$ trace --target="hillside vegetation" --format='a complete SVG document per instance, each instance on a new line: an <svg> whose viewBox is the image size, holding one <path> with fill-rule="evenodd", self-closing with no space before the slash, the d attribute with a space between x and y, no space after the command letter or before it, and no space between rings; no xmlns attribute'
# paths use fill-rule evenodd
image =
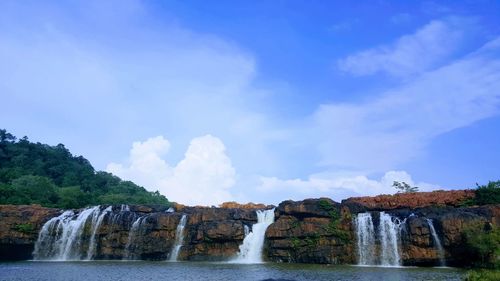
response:
<svg viewBox="0 0 500 281"><path fill-rule="evenodd" d="M0 204L38 204L49 207L68 208L81 208L89 205L108 204L141 204L170 205L169 201L157 191L151 193L130 181L125 181L107 172L95 170L87 159L81 156L75 156L62 144L52 146L45 144L30 142L26 136L19 140L5 130L0 130Z"/></svg>

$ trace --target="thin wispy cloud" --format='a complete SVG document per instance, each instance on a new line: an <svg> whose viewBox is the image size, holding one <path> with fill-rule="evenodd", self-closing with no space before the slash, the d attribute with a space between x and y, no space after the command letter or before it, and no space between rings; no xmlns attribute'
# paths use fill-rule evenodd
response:
<svg viewBox="0 0 500 281"><path fill-rule="evenodd" d="M498 52L497 39L488 43L482 48L462 58L435 70L429 71L393 89L386 90L371 101L354 104L326 104L321 106L314 115L316 127L315 134L322 136L320 149L325 157L323 161L326 165L374 170L390 169L420 154L432 138L455 129L467 126L479 120L493 116L500 112L500 58Z"/></svg>
<svg viewBox="0 0 500 281"><path fill-rule="evenodd" d="M339 69L345 72L359 76L380 73L384 73L398 77L404 77L422 73L438 65L455 53L459 49L467 34L465 27L467 21L462 19L453 18L448 20L435 20L427 24L418 30L413 34L403 36L392 44L380 46L356 53L338 61L338 65Z"/></svg>
<svg viewBox="0 0 500 281"><path fill-rule="evenodd" d="M0 118L9 130L18 135L27 135L46 143L65 143L74 153L84 155L99 169L106 169L125 179L134 181L153 191L158 190L172 200L188 204L215 204L229 200L276 203L284 199L325 196L340 199L350 196L394 192L391 181L398 180L420 185L423 189L446 188L450 178L437 182L420 177L421 173L402 167L434 152L429 148L436 138L478 123L499 114L500 58L498 32L489 28L487 37L476 30L483 28L483 22L472 15L454 16L449 12L432 15L423 20L416 13L424 8L419 4L408 22L407 9L395 9L394 13L368 18L356 9L342 7L346 15L305 22L295 14L286 12L283 16L289 21L252 22L252 30L265 30L254 35L241 23L218 29L228 24L220 18L181 16L183 10L165 3L161 5L143 1L43 3L31 2L27 6L14 1L0 3L0 92L3 98ZM385 22L386 29L381 36L375 34L381 27L365 24L377 19ZM304 11L322 17L322 13L304 5ZM301 108L295 112L283 113L283 108ZM368 36L361 38L349 31L353 29ZM336 75L331 75L333 60L336 64ZM297 60L291 58L282 54L296 54Z"/></svg>

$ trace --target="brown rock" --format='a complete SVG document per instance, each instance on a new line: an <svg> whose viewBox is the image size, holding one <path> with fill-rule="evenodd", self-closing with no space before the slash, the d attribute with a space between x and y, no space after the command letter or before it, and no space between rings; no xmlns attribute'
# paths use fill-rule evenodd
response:
<svg viewBox="0 0 500 281"><path fill-rule="evenodd" d="M419 208L429 206L437 206L435 205L458 207L465 201L475 197L475 190L451 190L449 191L417 192L411 193L400 193L392 195L381 195L373 197L353 197L342 201L343 204L357 203L371 210L386 210L406 208Z"/></svg>
<svg viewBox="0 0 500 281"><path fill-rule="evenodd" d="M0 260L31 259L34 246L38 236L39 231L45 222L51 218L60 214L60 210L42 207L39 205L0 205Z"/></svg>
<svg viewBox="0 0 500 281"><path fill-rule="evenodd" d="M269 209L273 207L274 206L268 205L263 204L257 203L258 204L250 202L245 204L241 204L233 201L231 202L225 202L219 205L220 208L228 208L247 209L253 209L251 210L260 209Z"/></svg>

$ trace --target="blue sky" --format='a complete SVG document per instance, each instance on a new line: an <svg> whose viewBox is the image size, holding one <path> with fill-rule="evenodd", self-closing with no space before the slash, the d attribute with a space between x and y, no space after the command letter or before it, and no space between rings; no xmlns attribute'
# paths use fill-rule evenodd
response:
<svg viewBox="0 0 500 281"><path fill-rule="evenodd" d="M189 204L216 204L226 201L277 203L282 200L324 196L339 200L351 196L393 193L392 182L398 180L417 185L423 190L465 188L500 178L500 115L500 3L496 1L358 1L354 4L343 1L130 1L0 1L0 126L19 136L27 135L32 140L51 144L64 143L73 153L86 156L97 169L106 170L162 193L172 200Z"/></svg>

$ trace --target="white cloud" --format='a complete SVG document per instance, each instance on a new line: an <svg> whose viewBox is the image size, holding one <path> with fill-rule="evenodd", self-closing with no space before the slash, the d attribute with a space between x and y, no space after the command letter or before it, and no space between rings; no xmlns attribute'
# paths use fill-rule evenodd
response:
<svg viewBox="0 0 500 281"><path fill-rule="evenodd" d="M418 186L420 191L430 191L438 188L439 186L421 182L415 183L411 176L405 171L388 171L378 180L370 179L366 176L354 173L337 174L325 174L311 175L307 180L297 179L291 179L285 180L274 177L261 177L261 183L257 189L263 195L273 194L273 197L278 197L282 200L292 199L293 200L301 200L305 197L329 197L339 202L343 199L355 196L366 196L382 194L392 194L397 191L392 185L394 181L400 181L405 182L413 186Z"/></svg>
<svg viewBox="0 0 500 281"><path fill-rule="evenodd" d="M173 172L172 169L162 158L168 151L170 147L170 142L161 136L156 136L158 137L150 138L143 142L135 142L133 143L128 162L129 166L127 168L122 164L112 163L108 164L106 170L125 179L134 181L154 191L158 182L163 178L171 176Z"/></svg>
<svg viewBox="0 0 500 281"><path fill-rule="evenodd" d="M182 160L174 167L169 166L162 158L168 151L170 147L169 141L160 136L141 142L134 142L127 165L112 163L108 164L107 171L125 179L134 181L152 191L158 190L169 199L183 204L196 205L216 205L226 201L234 200L229 189L235 184L236 174L231 162L225 151L225 147L221 140L210 135L206 135L192 140Z"/></svg>
<svg viewBox="0 0 500 281"><path fill-rule="evenodd" d="M216 138L207 136L193 140L184 156L176 150L170 150L170 142L161 136L133 144L127 163L110 163L106 169L126 179L131 179L153 190L158 189L170 199L187 204L212 204L241 197L251 197L255 202L265 199L245 184L256 175L270 175L262 186L283 185L297 186L294 190L305 197L341 190L340 185L345 186L345 194L362 193L362 186L380 188L380 180L373 180L365 175L398 169L399 165L422 153L433 137L498 113L499 65L498 44L493 42L476 52L444 67L442 62L461 45L461 38L467 35L462 22L450 20L433 21L413 34L402 37L393 44L374 48L351 56L341 61L343 70L358 75L382 72L404 78L402 85L376 93L372 99L361 103L323 104L308 118L301 113L280 116L280 107L288 107L290 103L282 92L264 91L253 85L258 69L254 55L224 38L183 28L173 19L162 18L144 1L131 1L100 5L102 1L69 3L70 13L62 6L35 3L31 5L0 4L0 91L3 95L0 119L24 134L44 137L43 141L50 143L65 142L74 153L86 155L99 170L113 159L119 159L134 139L160 134L168 135L173 144L187 144L192 137L210 133L224 139L225 145ZM312 175L308 180L280 180L292 177L305 177L318 167L314 165L320 157L324 170L348 169L357 172L339 176ZM276 204L285 191L264 198ZM164 158L168 152L169 159L184 159L170 165ZM351 28L355 22L336 28ZM241 174L237 178L233 165Z"/></svg>
<svg viewBox="0 0 500 281"><path fill-rule="evenodd" d="M479 120L493 116L500 112L500 43L500 38L488 43L477 51L438 69L426 72L394 89L383 92L374 99L361 103L327 104L320 106L314 115L312 128L308 135L317 137L320 152L323 157L323 164L331 167L373 171L386 171L394 168L416 156L421 155L427 145L434 137L458 128L467 126Z"/></svg>
<svg viewBox="0 0 500 281"><path fill-rule="evenodd" d="M413 34L403 36L391 45L386 45L377 47L356 53L338 61L338 67L343 71L356 75L367 75L374 74L378 72L384 72L393 76L402 77L421 73L437 65L456 51L460 47L465 35L462 20L456 19L448 20L434 20L418 30Z"/></svg>
<svg viewBox="0 0 500 281"><path fill-rule="evenodd" d="M192 137L210 133L224 139L238 169L271 170L280 166L274 151L267 144L277 138L276 121L265 115L271 102L266 97L268 93L252 85L258 71L253 54L225 38L185 28L170 18L158 18L153 6L143 1L131 0L104 4L99 1L48 5L35 2L30 5L0 3L0 90L3 108L0 112L0 119L22 133L45 137L44 141L50 143L65 142L75 153L86 155L98 169L104 168L110 159L118 159L135 138L143 139L156 134L168 135L172 143L187 144ZM173 150L170 155L177 159L183 154ZM253 164L265 157L269 159L265 163ZM20 25L18 18L26 19ZM75 13L67 13L69 8Z"/></svg>

